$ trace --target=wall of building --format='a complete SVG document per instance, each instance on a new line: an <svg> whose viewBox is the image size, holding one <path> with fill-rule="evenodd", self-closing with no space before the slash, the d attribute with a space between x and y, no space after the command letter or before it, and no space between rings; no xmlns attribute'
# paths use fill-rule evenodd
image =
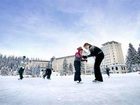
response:
<svg viewBox="0 0 140 105"><path fill-rule="evenodd" d="M52 63L52 68L53 68L55 72L59 72L63 70L63 64L65 58L67 60L68 68L71 62L71 65L72 63L73 69L74 71L74 66L73 66L74 64L74 55L70 56L63 57L57 58L56 57Z"/></svg>
<svg viewBox="0 0 140 105"><path fill-rule="evenodd" d="M43 71L41 70L45 70L48 65L49 61L35 60L31 60L31 61L27 63L25 70L24 74L25 72L25 76L26 75L38 76L42 76L43 75Z"/></svg>
<svg viewBox="0 0 140 105"><path fill-rule="evenodd" d="M105 57L102 63L102 71L105 72L106 65L107 66L110 68L110 69L112 73L125 73L127 72L126 65L124 63L124 59L121 46L121 43L115 42L116 41L112 41L110 42L104 43L102 49L105 55Z"/></svg>

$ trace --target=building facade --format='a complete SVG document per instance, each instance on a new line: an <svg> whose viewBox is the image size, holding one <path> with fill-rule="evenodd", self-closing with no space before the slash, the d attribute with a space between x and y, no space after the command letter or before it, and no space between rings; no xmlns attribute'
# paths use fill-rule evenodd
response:
<svg viewBox="0 0 140 105"><path fill-rule="evenodd" d="M102 43L102 48L101 48L103 51L105 55L105 57L102 63L102 66L101 67L103 72L105 72L105 68L108 67L110 68L110 72L113 73L126 73L127 71L126 66L124 62L124 59L122 51L121 43L114 41L110 41L112 42L107 42L103 44Z"/></svg>
<svg viewBox="0 0 140 105"><path fill-rule="evenodd" d="M68 68L69 70L69 66L72 65L72 70L75 70L74 69L74 65L73 67L74 63L74 55L70 56L67 56L58 58L54 58L52 63L52 67L55 72L59 74L56 75L60 75L61 71L63 71L63 67L64 61L65 60ZM75 71L73 71L73 72L74 72Z"/></svg>
<svg viewBox="0 0 140 105"><path fill-rule="evenodd" d="M32 75L34 77L39 77L43 75L44 70L48 67L49 61L37 60L30 60L27 64L25 68L25 73L24 71L25 75Z"/></svg>
<svg viewBox="0 0 140 105"><path fill-rule="evenodd" d="M64 62L65 60L66 62L68 66L67 65L68 69L68 73L70 71L69 67L70 69L70 65L72 65L72 72L74 73L75 72L74 63L75 56L73 55L71 56L67 56L58 58L54 58L53 62L52 63L52 67L57 74L58 75L60 75L61 71L63 71L64 67L63 69L64 64L63 66ZM93 70L93 64L95 63L92 63L92 64L85 61L84 60L81 64L81 70L82 74L91 74Z"/></svg>

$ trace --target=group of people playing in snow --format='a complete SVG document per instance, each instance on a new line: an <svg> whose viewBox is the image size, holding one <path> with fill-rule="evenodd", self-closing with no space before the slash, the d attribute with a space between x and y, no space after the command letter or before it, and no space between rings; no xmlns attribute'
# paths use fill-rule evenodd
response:
<svg viewBox="0 0 140 105"><path fill-rule="evenodd" d="M25 69L26 63L25 59L27 58L24 56L23 57L23 58L19 66L19 70L18 71L19 75L19 79L17 80L22 80L24 78L23 75ZM52 70L53 70L51 65L49 61L48 67L44 70L42 70L43 74L43 77L45 80L46 76L49 81L51 78Z"/></svg>
<svg viewBox="0 0 140 105"><path fill-rule="evenodd" d="M86 61L87 63L87 58L90 57L95 57L94 70L95 80L92 81L95 82L103 82L103 78L101 73L100 66L101 63L104 58L104 54L102 50L99 48L95 46L88 43L85 43L83 46L84 48L90 52L90 54L85 56L86 55L82 55L83 53L83 49L82 47L78 47L77 50L76 54L75 52L74 67L75 68L74 81L78 82L76 83L81 83L82 79L81 78L81 63L82 61ZM21 66L19 70L19 74L20 78L18 79L22 80L23 78L23 74L25 66L25 55L23 58L23 63L22 61ZM52 69L48 68L47 67L43 76L44 80L47 75L47 80L48 78L49 80L52 73Z"/></svg>

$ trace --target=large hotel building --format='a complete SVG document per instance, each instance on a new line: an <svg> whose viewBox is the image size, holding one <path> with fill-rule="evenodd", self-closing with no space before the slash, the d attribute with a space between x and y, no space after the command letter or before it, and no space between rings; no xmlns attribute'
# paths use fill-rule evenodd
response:
<svg viewBox="0 0 140 105"><path fill-rule="evenodd" d="M102 43L102 48L101 48L103 51L105 55L105 57L102 63L101 67L103 72L105 71L106 66L107 66L109 67L111 71L109 72L116 73L126 73L127 71L126 66L124 62L124 59L122 51L121 43L119 43L115 41L110 41L112 42L107 42L103 44Z"/></svg>
<svg viewBox="0 0 140 105"><path fill-rule="evenodd" d="M104 74L105 70L105 69L107 65L110 69L110 72L113 73L126 73L127 71L126 66L124 62L124 59L122 51L121 44L115 41L110 41L112 42L107 42L103 44L102 43L102 48L101 48L103 51L105 55L105 57L101 65L101 69ZM74 65L73 67L74 59L74 55L70 56L67 56L58 58L54 58L54 61L52 62L52 66L55 71L55 72L60 73L61 71L62 69L63 71L63 65L64 59L67 60L67 64L69 65L72 64L73 68L73 73L74 71ZM94 59L90 58L92 61L91 63L89 59L89 62L83 62L82 65L82 72L85 74L92 74L93 72Z"/></svg>

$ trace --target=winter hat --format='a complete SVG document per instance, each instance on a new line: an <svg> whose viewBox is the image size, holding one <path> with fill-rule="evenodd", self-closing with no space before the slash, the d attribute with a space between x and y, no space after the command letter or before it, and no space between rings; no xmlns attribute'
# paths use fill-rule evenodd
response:
<svg viewBox="0 0 140 105"><path fill-rule="evenodd" d="M77 50L80 51L84 49L82 47L78 47Z"/></svg>

